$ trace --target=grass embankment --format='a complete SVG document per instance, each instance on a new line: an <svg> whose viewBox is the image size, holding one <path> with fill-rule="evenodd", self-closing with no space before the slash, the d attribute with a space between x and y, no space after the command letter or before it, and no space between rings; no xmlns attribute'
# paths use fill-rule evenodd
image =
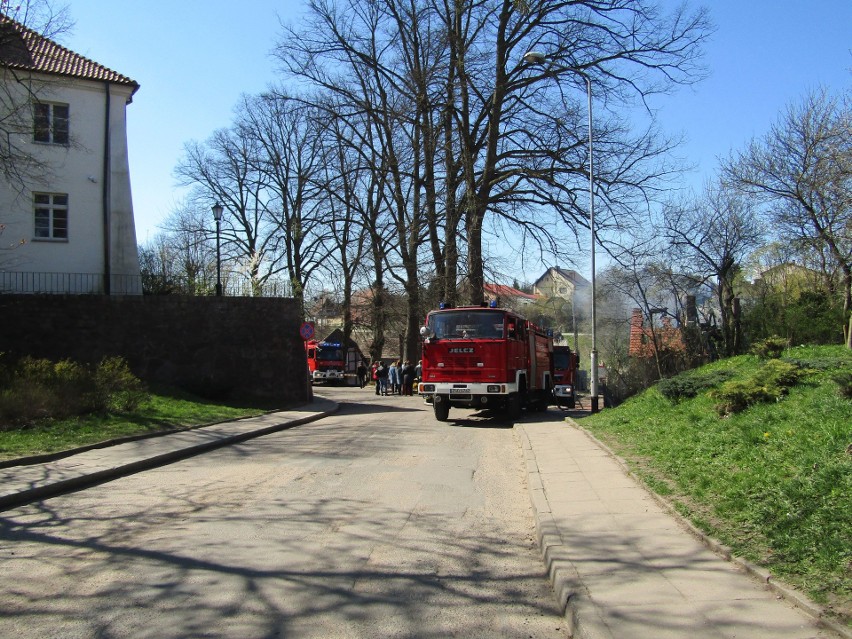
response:
<svg viewBox="0 0 852 639"><path fill-rule="evenodd" d="M852 626L852 399L844 397L835 378L843 370L847 381L852 370L852 353L841 347L804 347L785 350L781 361L794 364L796 371L779 397L772 399L773 392L755 394L763 400L731 413L720 413L720 391L758 386L769 367L755 356L743 356L717 362L679 377L681 388L694 388L694 398L687 392L673 400L663 395L659 384L613 410L607 410L583 420L582 425L624 457L653 490L667 498L686 517L741 556L770 570L774 575L800 588Z"/></svg>
<svg viewBox="0 0 852 639"><path fill-rule="evenodd" d="M95 414L58 419L45 419L24 425L5 425L0 428L0 460L61 451L93 444L116 438L147 434L262 414L264 408L208 401L187 394L165 389L153 389L142 403L134 410L117 414Z"/></svg>

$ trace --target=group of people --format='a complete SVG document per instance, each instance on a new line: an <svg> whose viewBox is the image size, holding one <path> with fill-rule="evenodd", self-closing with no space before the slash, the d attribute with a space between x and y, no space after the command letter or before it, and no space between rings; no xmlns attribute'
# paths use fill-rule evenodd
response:
<svg viewBox="0 0 852 639"><path fill-rule="evenodd" d="M375 391L377 395L413 395L413 389L415 382L421 377L421 365L420 361L415 367L409 360L401 361L395 361L386 366L383 361L379 360L372 364L370 371L372 379L375 383ZM362 389L367 383L366 366L362 363L358 368L359 385Z"/></svg>

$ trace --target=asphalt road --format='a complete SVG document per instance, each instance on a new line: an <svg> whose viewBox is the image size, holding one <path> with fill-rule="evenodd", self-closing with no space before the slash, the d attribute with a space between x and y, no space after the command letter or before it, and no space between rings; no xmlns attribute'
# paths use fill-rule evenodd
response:
<svg viewBox="0 0 852 639"><path fill-rule="evenodd" d="M435 422L430 408L415 397L376 397L370 389L316 389L342 404L340 413L323 420L5 513L0 518L0 637L121 638L220 637L247 639L255 637L561 638L568 635L536 548L520 450L509 422L454 410L450 417L466 417L455 425ZM553 410L539 419L562 420Z"/></svg>

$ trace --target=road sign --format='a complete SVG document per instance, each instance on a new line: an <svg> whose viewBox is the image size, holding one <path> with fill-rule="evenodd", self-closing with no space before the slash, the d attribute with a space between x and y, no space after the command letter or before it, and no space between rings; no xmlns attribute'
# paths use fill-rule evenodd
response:
<svg viewBox="0 0 852 639"><path fill-rule="evenodd" d="M300 328L300 334L303 340L307 341L313 338L315 333L314 326L311 322L303 322Z"/></svg>

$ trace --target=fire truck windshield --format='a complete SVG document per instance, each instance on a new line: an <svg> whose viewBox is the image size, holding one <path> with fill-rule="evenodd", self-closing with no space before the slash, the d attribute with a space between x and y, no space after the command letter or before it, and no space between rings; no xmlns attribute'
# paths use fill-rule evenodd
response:
<svg viewBox="0 0 852 639"><path fill-rule="evenodd" d="M320 348L317 349L317 359L320 361L343 361L343 352L341 348L320 345Z"/></svg>
<svg viewBox="0 0 852 639"><path fill-rule="evenodd" d="M557 350L553 352L554 367L557 369L566 369L570 368L570 358L571 354L570 351L561 350Z"/></svg>
<svg viewBox="0 0 852 639"><path fill-rule="evenodd" d="M501 339L504 335L504 312L484 309L480 310L459 310L436 312L429 316L428 324L435 338L440 339Z"/></svg>

